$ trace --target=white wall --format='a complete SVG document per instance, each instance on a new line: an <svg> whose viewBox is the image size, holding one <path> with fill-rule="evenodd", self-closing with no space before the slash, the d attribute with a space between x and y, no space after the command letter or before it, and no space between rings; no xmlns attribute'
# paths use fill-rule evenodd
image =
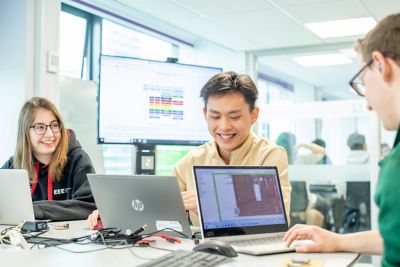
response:
<svg viewBox="0 0 400 267"><path fill-rule="evenodd" d="M245 61L245 52L236 52L225 48L206 40L199 40L194 44L194 48L182 45L179 50L179 63L191 64L207 66L215 67L219 67L223 69L223 71L228 71L232 70L239 73L244 73L246 68Z"/></svg>
<svg viewBox="0 0 400 267"><path fill-rule="evenodd" d="M29 95L28 88L32 88L32 80L30 79L29 70L32 70L32 61L33 53L31 44L33 40L33 29L27 26L33 22L28 14L32 12L31 0L19 0L17 1L0 1L0 34L1 38L0 61L0 93L2 97L0 97L0 123L1 127L0 136L0 165L2 165L6 159L13 154L15 147L17 131L17 123L19 111L27 96Z"/></svg>
<svg viewBox="0 0 400 267"><path fill-rule="evenodd" d="M15 148L17 129L17 123L19 112L24 102L29 98L33 96L41 96L46 97L57 103L58 77L57 73L49 73L46 71L47 51L53 51L58 52L58 23L59 17L60 1L56 0L17 0L13 1L0 1L0 33L1 39L0 60L0 93L2 96L0 99L0 122L2 126L0 133L0 165L12 155Z"/></svg>

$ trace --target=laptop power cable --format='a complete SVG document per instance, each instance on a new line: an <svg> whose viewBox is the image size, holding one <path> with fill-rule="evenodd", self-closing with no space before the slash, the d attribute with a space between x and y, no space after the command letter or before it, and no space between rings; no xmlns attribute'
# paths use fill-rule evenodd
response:
<svg viewBox="0 0 400 267"><path fill-rule="evenodd" d="M142 232L149 226L145 225L144 225L139 228L133 232L132 231L128 229L124 234L120 233L121 231L120 229L112 228L107 228L100 230L97 232L91 235L90 238L93 242L104 243L102 242L110 243L114 243L120 241L125 241L129 244L134 244L139 241L143 239L143 236L138 234Z"/></svg>

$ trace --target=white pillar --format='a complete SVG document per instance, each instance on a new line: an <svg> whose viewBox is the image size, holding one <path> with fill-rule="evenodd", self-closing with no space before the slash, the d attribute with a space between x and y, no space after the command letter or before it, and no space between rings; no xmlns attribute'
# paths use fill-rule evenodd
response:
<svg viewBox="0 0 400 267"><path fill-rule="evenodd" d="M34 95L37 96L45 97L50 100L58 106L59 102L59 76L58 72L59 66L59 33L61 2L58 0L35 0L35 22L34 63Z"/></svg>
<svg viewBox="0 0 400 267"><path fill-rule="evenodd" d="M257 56L254 55L254 54L247 52L245 54L245 65L246 71L245 69L246 74L248 74L256 85L257 85L258 73ZM258 129L259 127L258 121L253 125L252 129L254 133L258 133Z"/></svg>

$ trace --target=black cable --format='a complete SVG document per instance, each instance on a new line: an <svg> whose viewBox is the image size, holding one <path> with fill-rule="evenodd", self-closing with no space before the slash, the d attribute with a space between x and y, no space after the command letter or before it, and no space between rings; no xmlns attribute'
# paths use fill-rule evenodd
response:
<svg viewBox="0 0 400 267"><path fill-rule="evenodd" d="M16 226L13 226L6 228L1 231L0 234L1 235L3 235L7 233L7 231L11 230L15 228L16 228Z"/></svg>
<svg viewBox="0 0 400 267"><path fill-rule="evenodd" d="M87 240L94 241L92 240L93 236L98 235L108 235L112 233L116 234L120 233L121 230L118 228L106 228L99 230L92 234L70 239L71 242L73 243L80 244L78 243ZM92 243L94 243L93 241Z"/></svg>
<svg viewBox="0 0 400 267"><path fill-rule="evenodd" d="M24 235L30 243L35 242L30 248L38 247L38 249L44 248L53 247L57 249L72 253L79 254L94 252L110 249L127 249L135 257L147 261L155 259L154 257L149 258L140 256L133 251L132 248L141 246L135 243L143 238L141 235L126 235L120 234L120 230L116 228L108 228L95 232L101 240L91 240L92 235L84 236L67 240L53 238L39 237L41 235L47 232L49 230L42 231L36 234L24 234ZM70 244L71 243L80 245L97 244L103 245L106 247L101 248L82 251L77 251L60 247L60 245ZM173 231L184 237L188 238L185 234L170 228L164 228L164 229L148 234L147 236L158 233L162 231L169 230ZM173 252L174 250L147 245L145 247L149 247L154 249ZM4 230L0 233L5 234L9 230L15 227L10 227ZM131 245L129 244L127 238L130 238ZM89 242L82 243L82 242L87 241ZM125 246L118 247L118 246L123 245Z"/></svg>
<svg viewBox="0 0 400 267"><path fill-rule="evenodd" d="M49 231L49 229L45 229L47 230L43 230L39 232L29 232L23 233L21 231L21 235L22 233L23 235L25 239L28 238L27 240L28 242L28 239L37 237ZM32 234L35 233L37 234Z"/></svg>
<svg viewBox="0 0 400 267"><path fill-rule="evenodd" d="M117 246L121 244L126 244L125 248L129 248L128 243L124 240L112 240L111 242L107 242L104 238L103 234L101 232L100 234L102 241L103 242L94 242L93 240L87 239L87 240L91 242L84 244L76 242L71 242L71 240L64 240L48 238L44 238L42 241L38 242L31 247L32 248L36 246L39 248L40 245L44 245L45 249L47 247L52 247L65 251L78 254L99 251L109 249L115 249L115 246ZM101 244L106 246L104 248L94 249L82 251L76 251L60 247L58 246L60 245L71 244L69 243L80 244L78 245L95 244ZM58 244L50 244L46 241L61 242ZM119 242L115 244L109 244L115 242ZM119 248L117 249L121 249L123 248Z"/></svg>
<svg viewBox="0 0 400 267"><path fill-rule="evenodd" d="M59 245L63 245L71 243L70 240L57 239L53 238L41 237L33 237L28 239L29 243L33 243L34 244L31 248L31 249L35 247L36 245L39 249L40 248L39 245L43 245L45 247L43 248L51 247L55 247Z"/></svg>
<svg viewBox="0 0 400 267"><path fill-rule="evenodd" d="M62 250L73 253L86 253L99 251L109 249L127 249L136 257L141 258L141 257L137 255L130 249L134 247L134 244L129 244L126 239L114 240L107 240L102 233L100 233L101 241L102 242L91 240L91 242L86 244L101 244L105 246L104 248L90 250L82 251L76 251L56 246L55 247L61 250ZM116 247L120 245L125 245L122 247ZM112 243L116 243L117 244L112 244Z"/></svg>
<svg viewBox="0 0 400 267"><path fill-rule="evenodd" d="M163 231L169 230L179 234L183 237L190 239L190 237L185 234L184 233L171 228L163 228L163 229L149 233L143 236L144 238L159 233Z"/></svg>
<svg viewBox="0 0 400 267"><path fill-rule="evenodd" d="M77 253L77 254L94 252L109 249L128 249L133 256L143 260L151 260L155 258L146 258L138 255L131 249L139 246L136 242L144 238L140 235L134 234L128 235L120 234L121 230L117 228L106 228L94 233L98 235L93 241L92 239L93 234L67 240L45 237L40 237L40 235L46 233L49 229L40 232L36 234L24 234L24 237L28 238L29 243L35 242L29 249L33 249L34 247L43 248L53 247L65 251L72 253ZM60 245L70 244L71 243L80 245L99 244L106 246L103 248L81 251L76 251L60 247ZM183 233L170 228L163 228L163 229L147 234L146 237L166 230L170 230L179 234L183 237L190 238ZM143 247L145 247L172 252L173 250L148 245ZM1 235L16 227L10 227L1 231ZM121 247L117 247L124 244L125 246ZM82 243L87 240L89 242ZM127 243L131 241L131 244Z"/></svg>

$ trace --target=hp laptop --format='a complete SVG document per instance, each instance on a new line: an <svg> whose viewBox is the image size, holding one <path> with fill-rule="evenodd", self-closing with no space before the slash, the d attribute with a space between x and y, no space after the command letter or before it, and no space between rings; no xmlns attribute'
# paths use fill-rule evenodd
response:
<svg viewBox="0 0 400 267"><path fill-rule="evenodd" d="M147 224L148 228L142 233L147 234L157 231L164 230L161 233L180 237L181 235L169 229L163 230L166 228L170 228L191 237L191 233L178 184L176 177L170 176L136 175L117 175L95 174L87 174L88 178L101 219L104 227L112 227L119 228L123 231L129 229L133 232L142 226Z"/></svg>
<svg viewBox="0 0 400 267"><path fill-rule="evenodd" d="M215 239L221 240L229 243L239 252L255 255L259 255L294 251L293 247L287 247L282 240L284 232L288 230L288 225L277 168L262 166L193 166L196 190L197 190L200 226L204 240Z"/></svg>
<svg viewBox="0 0 400 267"><path fill-rule="evenodd" d="M0 224L13 225L19 225L23 220L34 221L34 215L29 182L28 174L26 170L14 169L0 169L0 190Z"/></svg>

